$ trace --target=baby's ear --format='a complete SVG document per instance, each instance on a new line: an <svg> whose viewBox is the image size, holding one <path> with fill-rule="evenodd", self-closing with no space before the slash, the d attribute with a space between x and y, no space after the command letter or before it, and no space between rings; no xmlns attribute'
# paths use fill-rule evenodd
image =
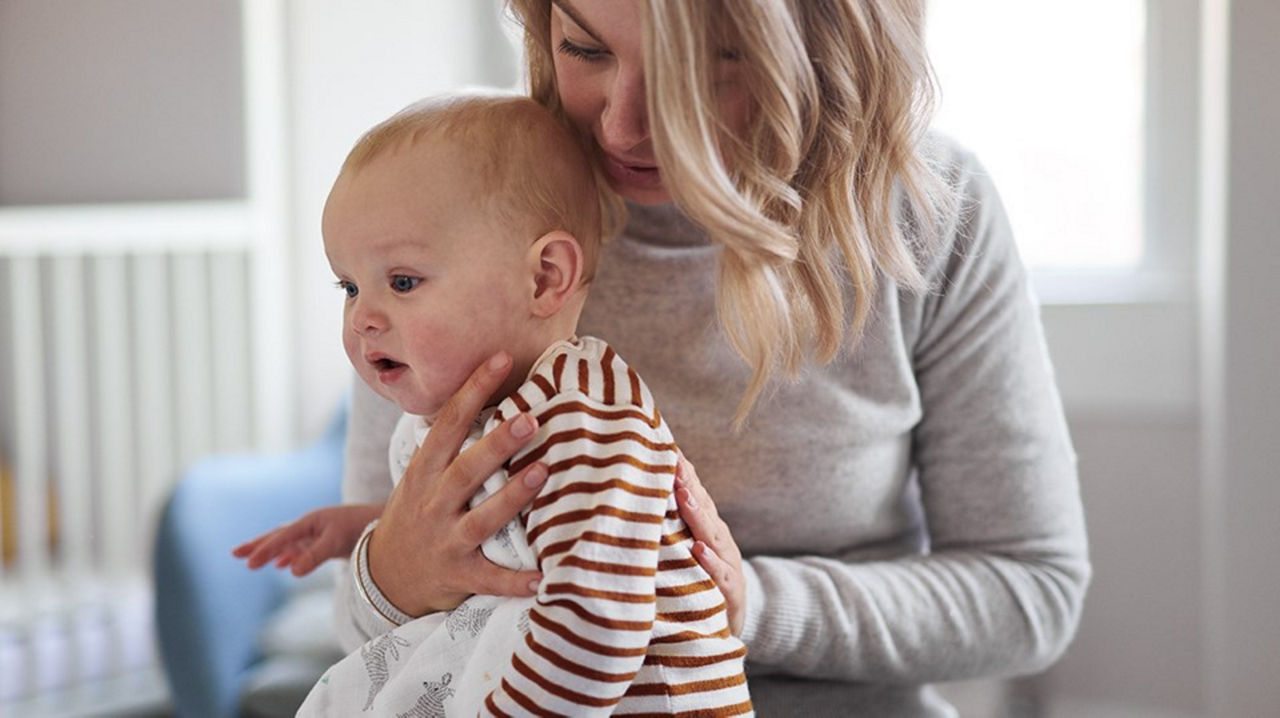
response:
<svg viewBox="0 0 1280 718"><path fill-rule="evenodd" d="M581 247L572 235L562 230L553 230L540 237L530 248L528 255L534 278L533 310L536 317L550 317L557 313L574 295L581 283L584 257Z"/></svg>

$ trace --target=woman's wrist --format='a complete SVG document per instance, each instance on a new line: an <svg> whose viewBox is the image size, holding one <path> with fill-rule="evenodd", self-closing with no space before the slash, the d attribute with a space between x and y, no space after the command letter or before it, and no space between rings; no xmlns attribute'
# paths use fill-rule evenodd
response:
<svg viewBox="0 0 1280 718"><path fill-rule="evenodd" d="M359 540L353 553L352 567L356 584L363 600L386 620L398 626L411 621L413 617L402 611L383 594L374 578L369 559L369 548L378 520L375 519L367 525Z"/></svg>
<svg viewBox="0 0 1280 718"><path fill-rule="evenodd" d="M764 586L762 581L749 560L744 558L742 562L742 570L745 587L744 594L744 618L742 630L739 637L749 649L757 635L763 615L762 609L765 603Z"/></svg>

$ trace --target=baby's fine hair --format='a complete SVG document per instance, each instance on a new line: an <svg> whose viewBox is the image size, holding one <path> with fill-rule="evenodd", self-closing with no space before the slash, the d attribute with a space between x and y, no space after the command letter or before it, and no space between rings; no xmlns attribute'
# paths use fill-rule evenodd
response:
<svg viewBox="0 0 1280 718"><path fill-rule="evenodd" d="M483 196L476 198L478 212L494 212L500 223L532 241L552 230L562 230L574 235L584 252L583 283L593 278L602 243L617 231L618 221L610 209L612 200L601 191L605 187L596 165L574 132L538 103L525 96L489 92L433 96L410 105L365 133L353 147L342 167L342 174L356 172L383 154L429 141L455 142L465 151L466 165L455 170L476 174Z"/></svg>

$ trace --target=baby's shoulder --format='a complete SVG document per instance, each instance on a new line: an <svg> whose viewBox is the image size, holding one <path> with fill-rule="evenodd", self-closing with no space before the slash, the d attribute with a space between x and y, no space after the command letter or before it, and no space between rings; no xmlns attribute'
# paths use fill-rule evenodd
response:
<svg viewBox="0 0 1280 718"><path fill-rule="evenodd" d="M494 417L495 424L524 411L535 416L541 429L557 424L562 430L570 425L630 425L635 430L665 432L665 424L655 404L653 396L639 375L607 342L595 337L585 336L559 342L549 348L531 370L529 379L502 403Z"/></svg>
<svg viewBox="0 0 1280 718"><path fill-rule="evenodd" d="M652 395L638 373L606 342L595 337L584 336L559 342L548 350L532 370L528 381L515 394L531 407L564 400L586 400L595 405L617 409L632 408L651 411L654 403Z"/></svg>

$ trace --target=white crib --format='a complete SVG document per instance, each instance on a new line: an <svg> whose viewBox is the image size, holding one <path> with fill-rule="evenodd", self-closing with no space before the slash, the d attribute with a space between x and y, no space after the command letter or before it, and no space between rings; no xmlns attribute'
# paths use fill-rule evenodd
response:
<svg viewBox="0 0 1280 718"><path fill-rule="evenodd" d="M263 426L271 417L255 368L255 319L248 297L255 287L254 242L258 226L245 202L0 209L0 393L2 397L0 522L4 538L0 582L0 715L16 707L71 702L67 696L112 686L135 702L150 690L157 702L164 698L155 658L149 568L152 534L163 499L184 466L209 452L253 448L273 441Z"/></svg>

